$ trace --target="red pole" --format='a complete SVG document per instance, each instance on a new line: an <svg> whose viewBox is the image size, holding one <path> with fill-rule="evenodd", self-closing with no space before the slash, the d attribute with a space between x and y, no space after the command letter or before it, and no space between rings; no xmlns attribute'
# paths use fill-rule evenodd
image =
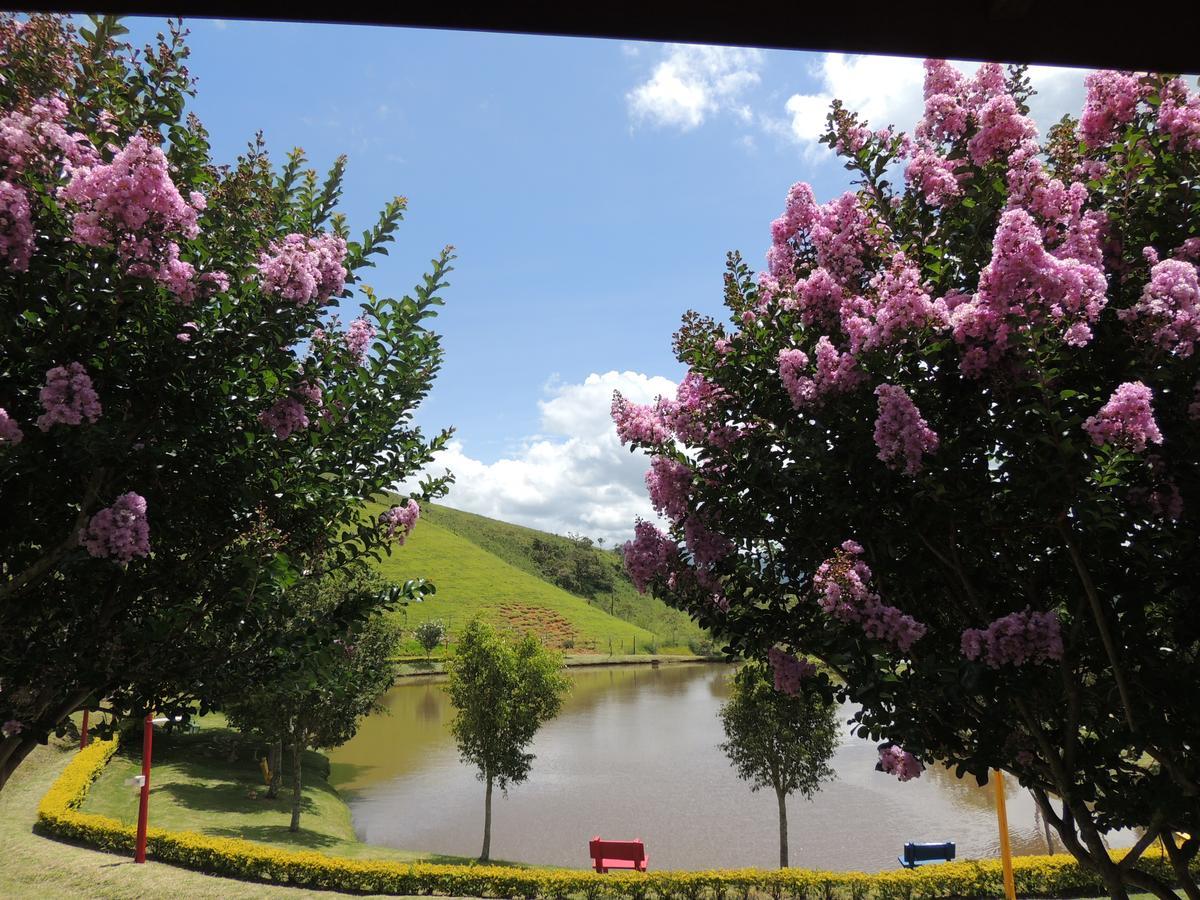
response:
<svg viewBox="0 0 1200 900"><path fill-rule="evenodd" d="M152 742L153 726L151 714L147 714L144 723L144 731L142 773L143 782L141 787L135 856L135 863L144 863L146 858L146 843Z"/></svg>
<svg viewBox="0 0 1200 900"><path fill-rule="evenodd" d="M80 749L82 750L87 746L88 740L89 711L86 708L83 712L82 725L80 736Z"/></svg>

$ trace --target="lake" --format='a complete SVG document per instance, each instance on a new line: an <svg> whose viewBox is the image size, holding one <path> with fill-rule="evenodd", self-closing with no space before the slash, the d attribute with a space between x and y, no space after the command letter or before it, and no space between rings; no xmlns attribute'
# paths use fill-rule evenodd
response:
<svg viewBox="0 0 1200 900"><path fill-rule="evenodd" d="M773 867L778 864L777 804L772 791L753 792L734 773L718 746L724 737L717 714L728 693L732 667L716 664L603 667L570 670L573 690L558 718L544 726L531 749L537 755L528 781L494 797L492 859L582 868L589 866L588 838L644 839L653 869ZM388 712L368 718L354 739L331 754L331 778L350 805L359 839L374 844L456 855L478 855L482 841L484 787L472 768L460 762L448 729L453 711L439 680L406 678L383 698ZM873 769L878 757L875 743L855 737L847 726L832 765L839 775L810 802L795 796L788 800L790 862L794 867L871 871L898 868L896 859L907 841L956 841L959 859L999 855L992 785L982 788L937 766L907 784ZM1006 795L1013 853L1047 853L1047 836L1031 796L1010 778ZM1109 836L1114 847L1133 843L1131 834ZM839 710L843 723L855 709L848 705Z"/></svg>

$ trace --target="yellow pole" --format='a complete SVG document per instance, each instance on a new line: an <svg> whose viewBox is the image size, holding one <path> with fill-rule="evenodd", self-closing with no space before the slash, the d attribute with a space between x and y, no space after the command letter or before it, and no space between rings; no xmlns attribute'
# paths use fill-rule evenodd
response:
<svg viewBox="0 0 1200 900"><path fill-rule="evenodd" d="M1006 810L1003 776L999 770L993 770L996 803L1005 893L1007 900L1016 900L1015 888L1008 828Z"/></svg>

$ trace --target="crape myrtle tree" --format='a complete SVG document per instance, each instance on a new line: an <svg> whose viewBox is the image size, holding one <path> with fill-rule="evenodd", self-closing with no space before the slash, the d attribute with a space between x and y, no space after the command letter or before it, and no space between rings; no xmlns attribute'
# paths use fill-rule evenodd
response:
<svg viewBox="0 0 1200 900"><path fill-rule="evenodd" d="M463 760L477 766L479 779L486 784L484 832L480 862L490 860L492 798L495 785L506 793L508 786L527 780L535 755L526 751L543 723L557 716L571 684L563 673L562 655L543 646L536 636L529 632L514 642L477 617L470 621L459 636L454 655L447 661L447 690L456 713L450 727Z"/></svg>
<svg viewBox="0 0 1200 900"><path fill-rule="evenodd" d="M299 831L302 802L301 760L306 749L336 748L355 736L362 717L381 709L379 698L394 682L398 666L393 660L400 632L392 620L382 614L415 585L390 585L368 564L362 561L325 575L302 578L291 589L295 611L287 622L275 629L281 650L256 667L252 677L235 686L222 705L231 724L243 733L256 736L272 747L289 750L292 788L290 831ZM314 623L329 619L353 623L326 644L297 654L293 648L305 646L306 637L316 631ZM282 753L271 751L272 790L283 767Z"/></svg>
<svg viewBox="0 0 1200 900"><path fill-rule="evenodd" d="M0 506L0 786L24 757L78 709L104 703L120 716L211 703L223 683L272 651L275 624L288 618L289 587L300 575L387 553L417 520L417 500L408 498L373 521L363 520L362 501L420 469L449 434L426 438L410 419L441 363L439 340L428 328L452 255L443 250L411 298L381 299L360 281L361 272L390 243L405 206L402 198L387 202L377 223L355 241L337 213L344 159L320 180L296 150L276 169L259 139L231 165L214 165L203 125L184 109L193 90L180 26L140 53L120 41L124 27L107 17L78 30L61 17L0 18ZM317 621L304 641L318 648L352 622ZM331 313L360 287L361 313L344 328ZM437 496L445 482L423 481L420 496Z"/></svg>
<svg viewBox="0 0 1200 900"><path fill-rule="evenodd" d="M926 62L925 112L912 134L869 127L835 101L823 139L855 176L855 190L820 204L806 183L791 187L783 215L772 223L768 270L756 278L732 255L725 279L726 322L689 313L675 339L676 356L689 367L676 396L639 407L616 395L612 409L621 439L653 455L647 482L652 503L671 522L669 535L642 521L624 552L632 577L728 638L730 650L762 659L775 647L775 669L858 702L857 732L885 744L882 768L907 779L936 762L985 782L992 767L1010 772L1028 787L1074 857L1100 874L1114 898L1133 886L1168 898L1168 887L1135 865L1144 849L1160 837L1186 895L1200 899L1192 862L1200 845L1200 478L1200 357L1194 351L1200 332L1200 98L1181 78L1107 71L1090 74L1081 119L1063 119L1042 142L1025 106L1031 92L1024 70L987 64L970 76L943 61ZM1101 834L1119 826L1144 830L1120 863L1109 858ZM817 672L805 655L823 660L837 678Z"/></svg>
<svg viewBox="0 0 1200 900"><path fill-rule="evenodd" d="M749 782L753 792L768 787L776 794L779 823L779 856L781 869L788 866L787 796L798 792L810 801L820 789L822 783L837 777L829 763L839 743L836 707L828 691L822 691L814 682L795 679L788 683L786 666L773 671L760 663L748 662L733 676L731 697L721 706L720 716L726 740L721 747L740 777ZM784 652L773 648L773 655Z"/></svg>

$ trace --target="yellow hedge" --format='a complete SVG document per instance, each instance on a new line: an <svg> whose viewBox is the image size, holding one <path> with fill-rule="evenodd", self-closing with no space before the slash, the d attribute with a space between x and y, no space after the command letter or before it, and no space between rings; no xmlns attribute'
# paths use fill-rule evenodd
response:
<svg viewBox="0 0 1200 900"><path fill-rule="evenodd" d="M1003 896L1000 861L963 861L873 874L792 869L774 871L754 869L687 872L614 873L603 875L588 871L560 869L523 869L484 865L456 866L344 859L313 852L279 850L247 841L150 828L147 854L157 860L215 874L260 881L353 892L569 900L740 900L753 897L805 900L922 900L926 898ZM74 757L39 805L38 819L46 831L109 851L133 853L136 830L110 818L78 811L89 789L117 748L115 740L95 742ZM1014 858L1017 895L1048 897L1104 892L1100 880L1067 855ZM1168 881L1173 880L1168 864L1153 853L1137 864Z"/></svg>

